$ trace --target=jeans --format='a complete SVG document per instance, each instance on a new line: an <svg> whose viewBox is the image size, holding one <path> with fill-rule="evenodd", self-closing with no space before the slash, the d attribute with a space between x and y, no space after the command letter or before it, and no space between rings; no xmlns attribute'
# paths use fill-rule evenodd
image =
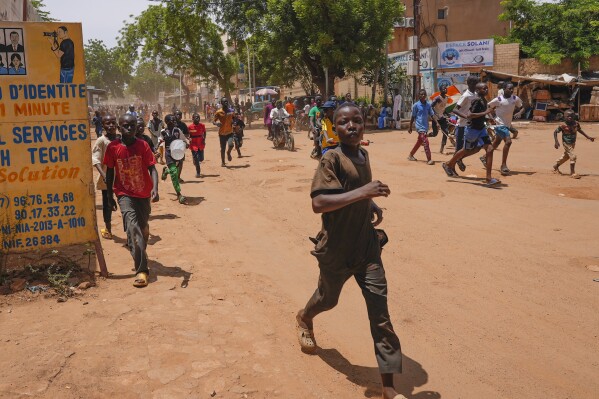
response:
<svg viewBox="0 0 599 399"><path fill-rule="evenodd" d="M72 83L74 75L74 68L69 68L71 69L61 69L60 72L60 83Z"/></svg>
<svg viewBox="0 0 599 399"><path fill-rule="evenodd" d="M459 151L460 150L464 147L464 143L465 127L458 127L460 126L456 127L455 135L456 139L456 145L455 152Z"/></svg>
<svg viewBox="0 0 599 399"><path fill-rule="evenodd" d="M127 235L127 243L134 261L134 266L137 274L142 272L149 273L147 262L148 261L146 251L149 234L149 227L148 223L151 210L151 205L150 198L140 198L124 196L119 196L118 201L122 216L124 229Z"/></svg>

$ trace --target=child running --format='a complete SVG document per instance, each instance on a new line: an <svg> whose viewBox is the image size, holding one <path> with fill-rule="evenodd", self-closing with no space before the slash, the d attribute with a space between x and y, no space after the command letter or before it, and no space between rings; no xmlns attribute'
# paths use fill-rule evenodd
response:
<svg viewBox="0 0 599 399"><path fill-rule="evenodd" d="M426 100L426 90L422 89L419 92L419 101L414 104L412 108L412 115L407 133L412 133L414 123L416 120L416 128L418 135L417 141L410 153L408 159L410 161L418 161L414 156L421 145L423 145L427 159L427 165L434 165L434 162L431 157L431 153L427 135L429 126L429 119L433 117L433 123L436 124L436 116L434 113L430 103Z"/></svg>
<svg viewBox="0 0 599 399"><path fill-rule="evenodd" d="M190 136L191 141L190 146L192 154L193 163L196 169L196 173L195 178L201 178L201 164L204 160L204 154L206 139L206 129L204 124L200 123L200 117L199 113L194 113L192 116L192 123L188 125L188 129Z"/></svg>
<svg viewBox="0 0 599 399"><path fill-rule="evenodd" d="M448 177L454 177L458 176L454 168L457 161L474 154L480 151L483 147L486 152L486 173L485 186L490 187L499 185L501 181L492 177L493 148L489 137L486 130L485 120L487 115L493 111L488 106L485 97L488 92L488 86L484 83L478 83L476 86L476 96L471 102L469 114L466 115L468 119L468 124L465 131L464 142L464 148L455 153L449 162L441 164Z"/></svg>
<svg viewBox="0 0 599 399"><path fill-rule="evenodd" d="M344 283L353 276L360 287L365 298L375 350L375 354L382 380L384 399L406 399L394 389L393 375L402 371L402 356L400 342L391 325L387 302L387 283L381 259L381 249L375 226L382 222L382 210L374 203L373 198L390 195L389 187L379 181L372 181L368 153L360 146L364 131L364 120L359 108L354 104L348 103L340 106L333 118L341 146L324 154L319 164L311 187L312 207L315 213L322 213L322 228L317 237L317 244L312 254L317 258L320 270L318 287L304 308L296 315L298 339L303 352L313 353L318 349L314 336L313 319L318 315L336 306Z"/></svg>
<svg viewBox="0 0 599 399"><path fill-rule="evenodd" d="M96 183L96 189L102 191L102 205L103 219L105 224L105 228L101 229L101 236L106 239L112 239L111 225L112 213L118 209L110 205L106 183L106 167L103 163L107 148L110 143L116 139L116 135L117 125L115 115L106 114L102 119L103 131L103 135L96 140L92 152L92 163L99 173Z"/></svg>
<svg viewBox="0 0 599 399"><path fill-rule="evenodd" d="M458 125L455 131L456 146L454 154L463 148L464 144L464 136L466 127L468 123L467 114L462 111L464 110L469 111L471 101L476 95L476 86L480 81L479 77L474 75L469 75L466 82L468 87L466 91L461 96L452 112L458 116ZM466 166L461 159L456 162L462 172L466 170Z"/></svg>
<svg viewBox="0 0 599 399"><path fill-rule="evenodd" d="M161 179L165 180L170 173L172 183L176 193L178 202L185 205L186 199L181 193L181 190L179 178L179 165L183 160L178 161L172 158L170 145L176 140L183 140L188 145L190 144L182 131L176 126L177 122L175 116L171 114L165 115L166 128L162 130L160 139L158 140L160 145L163 141L165 145L165 153L166 165L163 169Z"/></svg>
<svg viewBox="0 0 599 399"><path fill-rule="evenodd" d="M517 96L513 94L514 87L512 83L508 82L503 84L501 89L503 93L489 102L488 106L492 109L496 116L495 120L497 123L495 130L496 136L492 145L494 150L498 148L499 144L503 141L505 142L503 150L500 172L503 176L508 176L511 172L507 165L507 160L512 142L510 135L514 113L520 111L523 106L522 100ZM486 156L481 156L480 160L486 168Z"/></svg>
<svg viewBox="0 0 599 399"><path fill-rule="evenodd" d="M221 167L226 167L225 158L225 149L226 151L228 161L232 161L231 152L233 148L233 143L232 139L233 133L232 119L234 114L232 109L229 106L229 102L227 98L223 97L221 99L221 108L214 115L213 123L215 123L219 128L220 153L221 155Z"/></svg>
<svg viewBox="0 0 599 399"><path fill-rule="evenodd" d="M238 154L238 158L243 157L240 150L243 145L243 141L245 124L242 117L239 113L235 113L232 121L233 131L233 140L235 148Z"/></svg>
<svg viewBox="0 0 599 399"><path fill-rule="evenodd" d="M156 161L148 145L143 141L135 137L137 123L135 115L126 114L119 117L119 127L123 139L116 139L108 145L103 162L107 169L106 173L107 195L110 207L115 208L117 204L112 193L116 194L123 219L123 226L127 236L127 243L134 261L136 277L133 283L134 287L145 287L148 283L149 270L146 250L149 236L149 218L151 210L151 201L158 201L158 178L155 166Z"/></svg>
<svg viewBox="0 0 599 399"><path fill-rule="evenodd" d="M578 131L586 138L592 142L596 139L594 137L590 137L582 130L580 124L575 120L576 115L573 110L569 110L564 113L565 124L560 125L554 132L555 148L559 149L560 145L557 137L558 133L562 132L562 140L564 152L553 167L554 173L561 174L559 167L568 160L570 160L570 176L575 179L580 179L581 176L575 173L575 166L577 158L574 152L576 141Z"/></svg>

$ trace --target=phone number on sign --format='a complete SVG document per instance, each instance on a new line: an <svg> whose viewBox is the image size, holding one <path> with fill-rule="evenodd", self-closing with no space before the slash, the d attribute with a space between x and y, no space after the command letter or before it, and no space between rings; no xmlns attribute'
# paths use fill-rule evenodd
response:
<svg viewBox="0 0 599 399"><path fill-rule="evenodd" d="M38 194L17 196L11 199L7 196L0 195L0 208L7 208L12 205L16 207L21 207L23 208L31 206L57 204L74 202L75 198L74 194L71 191L66 193L58 194L58 193L42 195L43 194Z"/></svg>

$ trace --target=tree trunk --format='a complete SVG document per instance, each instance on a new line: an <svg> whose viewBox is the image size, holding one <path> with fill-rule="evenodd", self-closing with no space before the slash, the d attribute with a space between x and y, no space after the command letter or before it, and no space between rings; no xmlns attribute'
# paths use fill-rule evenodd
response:
<svg viewBox="0 0 599 399"><path fill-rule="evenodd" d="M375 102L376 93L377 83L378 82L380 69L378 68L376 68L374 75L373 83L372 85L371 100L371 104L374 104Z"/></svg>

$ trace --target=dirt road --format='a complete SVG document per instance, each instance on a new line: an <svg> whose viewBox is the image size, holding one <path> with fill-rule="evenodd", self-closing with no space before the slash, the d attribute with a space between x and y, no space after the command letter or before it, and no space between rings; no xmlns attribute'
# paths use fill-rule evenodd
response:
<svg viewBox="0 0 599 399"><path fill-rule="evenodd" d="M81 298L62 303L41 299L28 303L16 298L0 301L0 398L349 398L380 397L379 382L364 302L353 280L344 289L339 306L315 320L316 335L321 349L315 357L300 353L294 330L294 315L314 291L318 273L308 237L318 231L321 219L311 211L309 189L316 162L307 157L311 146L304 133L296 136L298 152L272 150L261 129L248 130L243 150L246 157L232 161L229 168L220 168L216 132L210 127L203 178L194 179L190 160L185 164L183 191L192 204L185 206L177 204L170 181L160 184L161 201L153 206L149 252L153 277L147 289L133 289L131 265L118 212L115 216L115 242L103 240L111 278L100 281ZM463 179L447 179L439 163L429 167L421 150L416 163L405 160L417 136L401 132L367 134L374 177L390 185L393 195L377 202L386 209L383 225L391 240L382 253L389 283L390 312L404 352L404 374L396 378L402 393L411 399L462 398L593 399L599 391L599 282L588 266L599 265L599 144L580 139L577 147L579 180L551 174L551 166L560 153L552 145L553 124L523 125L508 163L514 172L498 190L481 187L482 165L473 156ZM582 125L593 136L599 136L598 125ZM449 155L433 155L436 161L449 159ZM432 150L438 150L438 138L432 140Z"/></svg>

